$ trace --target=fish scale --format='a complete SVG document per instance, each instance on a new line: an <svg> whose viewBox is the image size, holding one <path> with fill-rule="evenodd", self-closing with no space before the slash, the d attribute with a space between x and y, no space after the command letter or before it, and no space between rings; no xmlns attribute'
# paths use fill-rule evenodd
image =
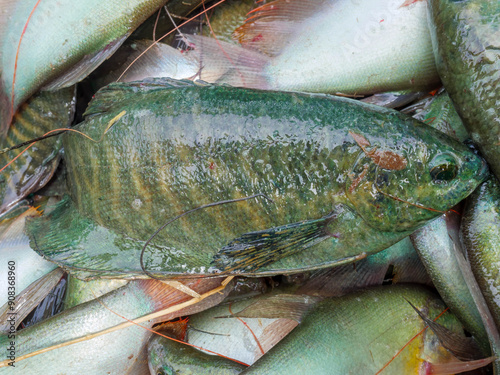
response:
<svg viewBox="0 0 500 375"><path fill-rule="evenodd" d="M92 277L93 271L101 277L144 275L138 262L143 243L164 223L182 213L207 204L261 194L265 194L272 202L262 197L198 210L171 223L156 235L146 249L144 260L147 270L162 276L195 274L207 276L222 272L254 275L288 273L345 263L384 249L406 236L413 230L463 198L486 176L486 164L462 145L425 125L395 111L327 95L262 91L163 79L113 84L98 92L86 112L86 120L75 128L100 142L92 142L76 134L63 135L70 193L51 214L27 223L32 246L41 254L82 278ZM445 172L447 180L433 180Z"/></svg>

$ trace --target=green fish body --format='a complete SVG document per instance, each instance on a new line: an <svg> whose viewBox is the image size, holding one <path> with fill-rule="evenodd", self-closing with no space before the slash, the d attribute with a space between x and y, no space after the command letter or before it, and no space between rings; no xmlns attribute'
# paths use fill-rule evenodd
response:
<svg viewBox="0 0 500 375"><path fill-rule="evenodd" d="M144 243L158 228L177 215L203 205L260 194L264 197L197 210L169 224L155 236L145 250L144 263L147 270L161 277L192 274L208 276L223 273L266 275L297 272L350 262L388 247L468 195L486 177L486 164L460 143L398 112L346 99L314 94L269 92L220 86L205 86L170 80L155 80L124 84L113 84L99 92L87 110L87 119L76 128L99 142L95 143L75 134L64 135L70 195L50 215L28 222L28 232L34 249L79 277L127 277L144 275L138 261Z"/></svg>
<svg viewBox="0 0 500 375"><path fill-rule="evenodd" d="M0 172L0 216L14 206L27 195L41 188L49 181L59 164L62 142L60 137L53 137L36 143L25 152L22 151L29 145L4 153L0 155L0 169L17 157L15 161ZM0 140L0 149L14 146L24 142L41 136L53 130L68 127L73 119L75 100L75 93L74 86L53 92L42 92L32 98L20 108L13 120L12 124L5 138Z"/></svg>
<svg viewBox="0 0 500 375"><path fill-rule="evenodd" d="M45 0L40 2L31 0L6 3L0 22L1 37L0 44L0 132L6 133L14 113L21 104L42 87L50 89L72 85L85 77L116 50L131 32L152 14L166 0L157 0L73 1Z"/></svg>
<svg viewBox="0 0 500 375"><path fill-rule="evenodd" d="M500 99L500 23L498 19L500 12L500 2L488 0L451 1L447 0L431 0L430 5L430 26L437 68L442 81L466 127L471 137L478 145L496 177L500 179L500 115L498 103Z"/></svg>
<svg viewBox="0 0 500 375"><path fill-rule="evenodd" d="M481 185L478 188L467 201L461 227L463 240L473 272L489 307L495 321L497 327L500 328L500 306L497 291L500 287L500 188L496 180L492 178Z"/></svg>

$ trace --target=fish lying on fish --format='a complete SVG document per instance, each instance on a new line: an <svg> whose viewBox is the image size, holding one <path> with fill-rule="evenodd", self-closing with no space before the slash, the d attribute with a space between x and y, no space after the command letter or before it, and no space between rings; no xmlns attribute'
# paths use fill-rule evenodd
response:
<svg viewBox="0 0 500 375"><path fill-rule="evenodd" d="M96 299L76 306L35 325L15 333L16 360L14 368L2 362L3 367L0 366L0 374L44 375L71 374L87 374L92 375L113 374L120 375L127 374L134 365L142 348L153 333L143 327L150 328L157 320L150 320L142 324L144 327L131 326L84 341L60 347L26 359L18 359L23 355L112 327L124 322L124 318L133 319L173 306L191 299L191 297L156 280L130 281L127 285ZM221 293L216 293L196 304L166 315L162 318L167 320L200 311L219 303L224 299L230 289L230 285ZM220 279L186 280L185 285L201 294L211 290L220 285ZM0 335L0 346L8 349L10 340L7 335ZM3 351L0 360L4 361L9 352Z"/></svg>
<svg viewBox="0 0 500 375"><path fill-rule="evenodd" d="M296 272L350 262L388 247L467 196L487 175L486 163L460 143L425 125L395 111L365 104L349 99L313 94L270 92L159 79L132 83L111 85L99 92L87 110L86 120L75 128L100 142L95 143L73 133L63 136L70 194L51 214L29 221L27 231L34 249L79 278L145 276L138 262L144 243L160 226L181 213L206 204L261 194L273 200L262 198L211 207L185 215L159 232L145 251L144 264L148 271L159 276L229 273L268 275Z"/></svg>
<svg viewBox="0 0 500 375"><path fill-rule="evenodd" d="M462 221L461 229L463 240L471 267L484 295L497 326L500 330L500 304L497 291L500 286L500 269L499 265L500 259L500 188L497 181L493 178L480 185L467 201L465 212Z"/></svg>
<svg viewBox="0 0 500 375"><path fill-rule="evenodd" d="M110 1L90 0L85 2L65 0L46 0L42 1L30 0L17 1L3 0L1 4L0 23L0 133L6 134L14 114L18 107L39 89L54 89L70 86L87 76L104 60L114 53L130 33L153 13L166 0L148 0Z"/></svg>
<svg viewBox="0 0 500 375"><path fill-rule="evenodd" d="M430 285L430 281L408 237L391 247L357 262L354 268L352 264L314 271L303 285L282 285L275 288L270 292L247 299L220 304L190 317L185 341L250 365L298 325L297 321L281 315L279 310L284 301L279 298L284 294L301 296L306 300L315 301L319 297L336 297L359 291L367 287L393 283L416 283ZM257 305L266 311L254 311L253 318L245 314L244 323L236 319L221 319L216 317L230 316L243 310L250 305ZM301 312L297 311L295 317L300 316Z"/></svg>
<svg viewBox="0 0 500 375"><path fill-rule="evenodd" d="M24 152L24 147L0 154L0 169L4 169L0 173L0 216L16 205L23 198L41 188L49 181L58 166L61 154L62 142L60 137L54 137L37 143ZM41 92L33 97L21 107L14 118L5 138L0 140L0 149L17 145L26 141L40 137L47 133L56 129L67 128L73 120L75 104L75 87L70 87L52 92ZM12 163L7 164L17 157Z"/></svg>
<svg viewBox="0 0 500 375"><path fill-rule="evenodd" d="M398 90L410 90L417 91L431 88L439 84L426 17L427 5L425 1L383 0L363 0L359 1L341 0L313 0L306 3L300 0L276 0L260 6L249 13L248 21L236 30L233 36L241 45L228 41L227 26L217 29L217 17L214 28L222 33L220 38L182 33L181 38L188 47L183 51L161 44L147 52L144 40L123 67L133 71L126 75L138 77L138 72L144 69L148 72L156 71L154 77L167 77L179 79L198 79L208 82L251 88L298 91L337 93L355 95ZM232 6L228 4L227 9L221 10L220 17L233 21ZM137 62L132 63L142 52L146 52ZM132 79L124 76L125 81Z"/></svg>
<svg viewBox="0 0 500 375"><path fill-rule="evenodd" d="M374 374L383 369L383 374L438 373L455 373L448 370L454 369L458 372L473 368L466 362L459 362L441 345L437 336L428 329L417 335L425 327L425 323L407 302L410 302L434 320L445 308L438 297L421 286L409 285L394 285L368 289L337 298L330 298L318 303L302 300L303 305L312 305L306 310L298 326L260 359L241 373L246 374ZM160 339L155 338L149 345L158 355L153 368L162 370L179 366L179 370L193 366L198 366L200 354L190 356L191 348L182 349L178 344L165 342L163 347L159 347ZM452 314L447 313L436 320L440 325L445 327L458 337L467 340L460 324ZM200 369L202 374L216 373L222 360L211 362L207 361L205 368ZM276 314L286 314L289 309L296 309L297 305L285 304L276 307ZM480 367L492 361L488 359L479 363ZM219 332L205 332L206 336ZM186 356L179 358L180 350ZM448 368L447 372L436 371ZM227 362L223 362L223 366L227 366ZM224 318L219 320L236 319Z"/></svg>

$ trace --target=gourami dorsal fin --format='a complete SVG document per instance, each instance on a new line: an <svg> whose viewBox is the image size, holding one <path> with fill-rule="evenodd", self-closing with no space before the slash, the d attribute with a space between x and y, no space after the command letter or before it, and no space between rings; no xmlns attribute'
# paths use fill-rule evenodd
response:
<svg viewBox="0 0 500 375"><path fill-rule="evenodd" d="M94 96L88 106L84 114L85 118L110 112L115 108L119 109L123 108L124 104L128 103L132 100L136 100L138 93L156 90L174 89L176 88L191 87L199 85L209 85L201 82L196 83L186 80L178 80L167 78L149 78L141 81L128 82L122 83L123 82L112 83L99 90Z"/></svg>
<svg viewBox="0 0 500 375"><path fill-rule="evenodd" d="M243 46L255 49L270 56L274 56L278 55L290 40L290 36L295 32L301 22L316 13L321 11L322 7L326 6L329 2L325 0L314 0L310 1L296 0L276 0L263 5L249 12L248 18L244 24L234 31L233 38L240 42Z"/></svg>

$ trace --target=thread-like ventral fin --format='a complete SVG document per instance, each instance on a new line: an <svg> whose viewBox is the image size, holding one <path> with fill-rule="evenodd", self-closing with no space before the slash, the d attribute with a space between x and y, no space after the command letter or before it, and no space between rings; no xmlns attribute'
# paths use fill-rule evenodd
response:
<svg viewBox="0 0 500 375"><path fill-rule="evenodd" d="M321 11L321 8L328 2L324 0L314 0L310 1L296 0L276 0L263 5L249 12L245 24L236 29L233 34L233 38L241 43L244 47L255 49L270 56L275 56L279 54L287 44L291 42L292 37L299 27L300 23L314 14Z"/></svg>
<svg viewBox="0 0 500 375"><path fill-rule="evenodd" d="M147 279L137 281L138 287L153 301L155 306L154 311L158 311L187 301L194 298L185 293L158 280ZM225 298L232 288L232 284L227 286L222 291L209 296L190 306L184 308L175 312L156 319L155 322L166 321L182 316L186 316L191 315L209 308L218 304ZM201 295L210 291L220 286L223 279L219 278L207 278L201 279L183 279L181 283Z"/></svg>
<svg viewBox="0 0 500 375"><path fill-rule="evenodd" d="M329 233L326 229L327 224L336 219L336 215L331 215L317 220L309 220L290 224L261 231L247 233L236 239L223 248L214 256L213 264L223 272L234 271L242 271L251 272L302 250L306 249L332 237L337 237L337 235Z"/></svg>

